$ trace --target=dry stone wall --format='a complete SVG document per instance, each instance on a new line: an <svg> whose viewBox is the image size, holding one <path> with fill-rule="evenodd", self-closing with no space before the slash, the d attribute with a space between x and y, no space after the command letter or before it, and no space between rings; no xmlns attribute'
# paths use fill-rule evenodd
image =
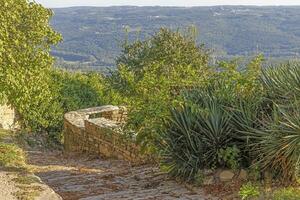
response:
<svg viewBox="0 0 300 200"><path fill-rule="evenodd" d="M125 124L127 117L127 111L125 107L121 107L108 105L109 106L104 106L80 110L67 113L64 117L64 146L66 152L78 152L101 155L104 156L127 160L136 163L143 163L145 160L140 154L139 146L132 141L125 138L121 131L121 127Z"/></svg>

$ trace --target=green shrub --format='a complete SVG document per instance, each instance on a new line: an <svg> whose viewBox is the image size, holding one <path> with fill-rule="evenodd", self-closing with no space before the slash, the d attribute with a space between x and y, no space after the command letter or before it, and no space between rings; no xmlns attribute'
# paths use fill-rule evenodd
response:
<svg viewBox="0 0 300 200"><path fill-rule="evenodd" d="M245 184L240 188L239 194L242 200L250 200L259 199L257 198L261 195L260 194L259 186L255 185L250 182L249 182Z"/></svg>
<svg viewBox="0 0 300 200"><path fill-rule="evenodd" d="M218 152L218 157L219 163L225 163L226 166L231 169L235 170L239 168L240 166L240 151L235 145L231 147L227 147L226 149L221 149L219 153Z"/></svg>
<svg viewBox="0 0 300 200"><path fill-rule="evenodd" d="M8 95L8 102L12 104L19 114L21 118L21 122L23 127L30 131L36 132L43 131L51 132L57 130L58 124L62 124L63 115L63 111L60 104L58 100L59 94L56 88L52 87L52 81L50 75L49 70L41 70L37 72L33 72L25 70L19 69L17 73L23 73L24 76L28 76L32 75L32 81L24 79L25 80L18 79L16 74L15 80L16 79L19 85L17 91L11 90L9 88Z"/></svg>
<svg viewBox="0 0 300 200"><path fill-rule="evenodd" d="M248 147L247 138L244 138L241 132L249 129L248 125L254 128L258 123L252 120L257 118L259 113L262 100L262 89L259 80L261 56L249 63L247 70L242 71L238 71L236 66L232 63L227 64L223 62L220 66L222 70L219 69L214 72L206 84L201 85L197 88L193 89L189 89L183 92L183 98L185 102L185 107L173 109L170 120L167 120L166 126L163 130L161 142L162 156L162 161L164 165L170 166L169 171L171 175L183 178L189 180L194 180L197 172L201 169L205 168L226 167L235 169L242 166L250 166L251 162L250 155L250 150Z"/></svg>
<svg viewBox="0 0 300 200"><path fill-rule="evenodd" d="M0 9L0 23L2 27L0 31L0 103L4 100L15 108L20 116L20 120L23 127L32 132L47 132L56 139L62 128L63 118L63 114L68 111L93 106L98 106L103 102L101 98L103 85L102 78L96 74L85 74L65 72L51 69L54 60L50 53L50 48L62 40L61 35L54 31L48 22L52 16L52 11L41 6L40 4L26 0L17 1L15 0L6 1Z"/></svg>
<svg viewBox="0 0 300 200"><path fill-rule="evenodd" d="M103 92L104 82L102 76L95 73L84 74L79 72L75 73L62 70L58 70L54 69L49 72L51 78L51 82L49 84L50 90L52 91L52 95L55 95L55 99L53 99L52 104L48 107L47 114L55 116L55 118L51 118L52 124L45 129L50 137L54 142L60 142L62 138L63 119L63 115L67 112L90 107L99 106L103 104ZM55 105L57 112L51 108ZM50 119L47 121L50 122Z"/></svg>
<svg viewBox="0 0 300 200"><path fill-rule="evenodd" d="M100 74L93 73L85 74L78 72L71 72L60 70L53 70L51 74L52 75L53 87L58 91L59 95L57 100L60 104L65 112L73 111L75 110L102 105L104 100L103 89L104 91L104 80Z"/></svg>
<svg viewBox="0 0 300 200"><path fill-rule="evenodd" d="M208 53L203 46L197 46L193 36L190 32L185 35L177 31L172 31L168 29L162 29L151 37L143 41L136 41L130 44L126 41L124 45L122 53L117 60L117 71L113 72L108 78L109 85L111 88L107 94L113 93L114 97L118 98L119 103L127 105L129 109L129 113L128 128L136 131L138 135L137 137L138 141L142 146L151 151L156 149L154 145L158 137L159 131L164 128L162 120L167 118L170 114L170 105L177 105L180 100L180 96L176 95L177 89L187 86L192 86L204 84L210 71L208 67ZM116 102L113 98L111 101Z"/></svg>
<svg viewBox="0 0 300 200"><path fill-rule="evenodd" d="M59 106L55 100L57 96L49 87L51 81L49 74L53 59L49 52L51 46L56 44L61 40L61 36L51 28L49 21L52 15L52 11L43 7L39 4L25 0L11 0L5 2L0 9L0 22L1 26L0 35L0 96L5 96L8 102L14 106L21 116L22 121L25 126L35 130L46 129L53 126L62 113Z"/></svg>

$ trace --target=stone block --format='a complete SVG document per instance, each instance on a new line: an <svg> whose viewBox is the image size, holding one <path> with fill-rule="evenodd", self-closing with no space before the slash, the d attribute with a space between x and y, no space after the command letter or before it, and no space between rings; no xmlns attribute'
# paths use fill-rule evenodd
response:
<svg viewBox="0 0 300 200"><path fill-rule="evenodd" d="M231 181L234 177L235 175L233 171L229 170L224 170L220 172L219 177L220 181L224 182Z"/></svg>

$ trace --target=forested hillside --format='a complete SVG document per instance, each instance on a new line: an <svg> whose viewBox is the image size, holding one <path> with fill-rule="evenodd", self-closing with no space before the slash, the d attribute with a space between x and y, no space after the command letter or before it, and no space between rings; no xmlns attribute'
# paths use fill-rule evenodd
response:
<svg viewBox="0 0 300 200"><path fill-rule="evenodd" d="M89 66L94 66L93 69L99 69L104 66L113 66L115 57L120 53L120 46L126 35L125 29L129 30L129 37L132 39L139 35L140 39L151 35L161 27L168 27L174 29L185 27L191 25L195 25L199 30L198 43L206 43L206 47L213 49L215 56L220 57L242 56L253 55L254 53L261 52L267 57L271 57L283 59L292 58L296 57L300 50L300 7L270 7L228 6L218 6L216 7L194 7L190 8L176 7L81 7L54 9L55 14L52 23L55 29L62 33L64 38L64 42L60 44L58 48L53 49L53 55L59 57L59 62L74 68L83 68Z"/></svg>

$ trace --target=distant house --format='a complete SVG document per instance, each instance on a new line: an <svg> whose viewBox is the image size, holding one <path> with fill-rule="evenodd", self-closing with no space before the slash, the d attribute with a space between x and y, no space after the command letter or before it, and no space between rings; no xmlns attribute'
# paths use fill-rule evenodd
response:
<svg viewBox="0 0 300 200"><path fill-rule="evenodd" d="M6 105L0 105L0 128L7 130L12 130L18 127L17 118L18 118L15 109L10 106L5 104Z"/></svg>

